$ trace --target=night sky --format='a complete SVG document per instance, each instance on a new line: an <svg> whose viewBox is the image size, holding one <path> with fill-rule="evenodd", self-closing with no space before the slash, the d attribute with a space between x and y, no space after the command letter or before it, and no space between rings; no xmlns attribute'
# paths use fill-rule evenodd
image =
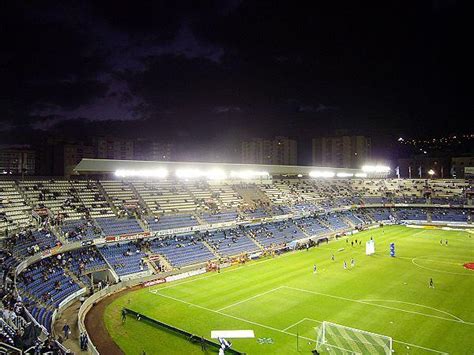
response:
<svg viewBox="0 0 474 355"><path fill-rule="evenodd" d="M199 152L208 148L223 149L244 138L260 136L289 135L301 140L341 130L374 136L376 153L384 155L384 146L376 137L440 135L473 130L466 124L473 116L472 96L468 96L468 74L472 69L470 11L457 1L236 1L30 1L13 0L2 3L0 11L0 145L38 142L48 136L85 137L105 133L133 138L140 137L154 138L174 142L185 151Z"/></svg>

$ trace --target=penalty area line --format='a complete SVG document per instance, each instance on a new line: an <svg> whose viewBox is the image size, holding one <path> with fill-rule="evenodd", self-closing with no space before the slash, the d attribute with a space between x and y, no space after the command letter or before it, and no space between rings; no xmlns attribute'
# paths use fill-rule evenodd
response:
<svg viewBox="0 0 474 355"><path fill-rule="evenodd" d="M299 288L287 286L283 286L283 288L316 295L347 301L358 303L375 307L383 308L387 309L406 313L419 315L432 318L463 324L472 326L474 323L455 319L453 318L449 318L433 315L415 311L411 311L389 306L372 303L366 301L328 294Z"/></svg>
<svg viewBox="0 0 474 355"><path fill-rule="evenodd" d="M166 295L156 292L155 294L164 298L167 298L172 300L178 302L207 311L213 313L240 321L277 332L295 337L297 337L313 342L317 340L286 331L287 329L291 329L291 327L288 327L283 330L275 328L271 326L266 325L246 319L228 314L217 310L215 310L186 301L181 299ZM436 353L441 354L448 354L448 353L433 349L428 348L421 346L405 342L392 339L395 342L419 348ZM306 320L310 320L319 323L323 322L310 318L305 318L298 323L304 322L302 321Z"/></svg>
<svg viewBox="0 0 474 355"><path fill-rule="evenodd" d="M280 286L280 287L275 288L265 292L257 294L253 296L237 302L224 307L217 310L219 312L220 312L226 309L233 307L251 300L265 295L273 292L278 290L282 288L284 286Z"/></svg>

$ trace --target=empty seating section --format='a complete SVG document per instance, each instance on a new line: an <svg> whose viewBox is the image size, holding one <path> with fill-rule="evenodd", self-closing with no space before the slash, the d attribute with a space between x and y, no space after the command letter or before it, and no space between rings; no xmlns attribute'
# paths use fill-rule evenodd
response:
<svg viewBox="0 0 474 355"><path fill-rule="evenodd" d="M39 323L45 327L48 332L51 332L52 321L53 311L47 309L43 307L37 306L33 306L30 312L31 314L38 322Z"/></svg>
<svg viewBox="0 0 474 355"><path fill-rule="evenodd" d="M74 250L69 252L64 253L63 256L67 263L64 265L72 272L82 281L87 285L91 281L84 275L92 272L109 268L105 260L96 247L92 246L87 248Z"/></svg>
<svg viewBox="0 0 474 355"><path fill-rule="evenodd" d="M298 202L292 206L293 211L301 213L306 213L304 212L311 213L321 210L320 209L316 204L305 202Z"/></svg>
<svg viewBox="0 0 474 355"><path fill-rule="evenodd" d="M358 211L353 211L354 216L363 221L364 223L369 224L370 224L376 221L371 217L369 213L368 213L364 210L356 210Z"/></svg>
<svg viewBox="0 0 474 355"><path fill-rule="evenodd" d="M467 202L465 198L463 197L432 197L431 200L431 204L448 205L465 205Z"/></svg>
<svg viewBox="0 0 474 355"><path fill-rule="evenodd" d="M64 220L75 219L80 218L83 213L83 204L73 189L69 181L65 180L46 180L40 181L32 180L32 181L27 180L19 182L19 186L25 195L30 204L34 207L47 207L55 216L61 214Z"/></svg>
<svg viewBox="0 0 474 355"><path fill-rule="evenodd" d="M368 222L368 218L362 217L356 212L358 211L345 211L340 213L341 215L355 226L356 226L367 223Z"/></svg>
<svg viewBox="0 0 474 355"><path fill-rule="evenodd" d="M114 181L100 181L100 183L111 202L118 210L125 210L124 206L128 203L134 203L138 204L138 199L133 190L131 182L127 182L112 180Z"/></svg>
<svg viewBox="0 0 474 355"><path fill-rule="evenodd" d="M362 196L362 199L365 204L383 204L391 202L387 199L387 198L379 196Z"/></svg>
<svg viewBox="0 0 474 355"><path fill-rule="evenodd" d="M98 248L102 255L114 269L119 276L137 273L149 269L146 263L142 262L142 260L146 255L132 242L128 242L126 243L109 244Z"/></svg>
<svg viewBox="0 0 474 355"><path fill-rule="evenodd" d="M49 249L57 245L58 241L56 237L50 232L46 230L26 230L12 236L7 242L7 245L10 249L15 257L25 257L47 249Z"/></svg>
<svg viewBox="0 0 474 355"><path fill-rule="evenodd" d="M114 236L128 234L134 234L143 232L143 228L141 227L136 219L129 219L125 218L121 219L117 218L97 218L96 221L98 225L102 230L105 236Z"/></svg>
<svg viewBox="0 0 474 355"><path fill-rule="evenodd" d="M184 214L180 215L165 215L157 217L149 218L146 220L150 229L153 231L165 230L172 229L188 227L197 226L199 223L193 215L189 214Z"/></svg>
<svg viewBox="0 0 474 355"><path fill-rule="evenodd" d="M355 194L361 196L365 196L366 198L371 197L380 197L385 195L386 189L384 183L382 179L378 180L360 179L351 180L352 188Z"/></svg>
<svg viewBox="0 0 474 355"><path fill-rule="evenodd" d="M10 181L0 181L0 230L4 231L7 228L11 230L27 226L30 221L31 212L31 207L26 203L21 195L18 191L14 182Z"/></svg>
<svg viewBox="0 0 474 355"><path fill-rule="evenodd" d="M54 307L58 307L60 303L72 294L82 288L68 276L58 260L59 259L50 258L32 265L23 271L17 279L17 285L21 293L27 297L35 299L48 306Z"/></svg>
<svg viewBox="0 0 474 355"><path fill-rule="evenodd" d="M231 184L224 183L210 182L209 184L209 188L212 192L217 204L218 208L223 209L233 209L239 207L242 201L242 197L237 194L233 188Z"/></svg>
<svg viewBox="0 0 474 355"><path fill-rule="evenodd" d="M458 222L467 222L469 214L468 211L459 209L436 209L431 213L432 221Z"/></svg>
<svg viewBox="0 0 474 355"><path fill-rule="evenodd" d="M87 181L75 180L71 182L73 191L75 192L82 202L87 212L92 218L108 217L115 216L107 201L106 198L101 191L97 183L93 181Z"/></svg>
<svg viewBox="0 0 474 355"><path fill-rule="evenodd" d="M448 180L436 179L434 180L428 180L428 184L430 188L432 198L432 203L449 204L453 204L459 205L466 204L465 193L470 187L469 183L465 180ZM433 202L435 198L439 198L438 202ZM442 200L448 201L447 203Z"/></svg>
<svg viewBox="0 0 474 355"><path fill-rule="evenodd" d="M427 215L426 210L415 208L408 208L406 209L397 209L396 212L398 219L403 220L427 220Z"/></svg>
<svg viewBox="0 0 474 355"><path fill-rule="evenodd" d="M424 197L404 196L400 197L393 197L393 202L399 204L426 204L426 198Z"/></svg>
<svg viewBox="0 0 474 355"><path fill-rule="evenodd" d="M371 209L365 209L364 211L371 216L371 218L375 220L376 221L381 221L390 220L393 215L389 208L373 208Z"/></svg>
<svg viewBox="0 0 474 355"><path fill-rule="evenodd" d="M276 216L277 215L286 215L292 213L292 211L290 207L285 205L277 205L271 207L271 213Z"/></svg>
<svg viewBox="0 0 474 355"><path fill-rule="evenodd" d="M206 222L210 224L221 223L226 222L237 221L238 219L238 213L235 211L225 211L220 212L206 212L202 213L200 217Z"/></svg>
<svg viewBox="0 0 474 355"><path fill-rule="evenodd" d="M350 227L347 223L342 220L340 215L336 214L328 214L326 215L321 217L322 220L326 222L326 223L331 229L335 231L339 231L347 229Z"/></svg>
<svg viewBox="0 0 474 355"><path fill-rule="evenodd" d="M225 256L232 256L237 255L243 253L251 252L259 250L259 248L250 238L246 236L242 229L235 229L223 230L210 232L206 232L202 233L203 239L217 251L220 255Z"/></svg>
<svg viewBox="0 0 474 355"><path fill-rule="evenodd" d="M82 219L78 220L73 220L64 222L61 226L61 229L68 241L89 240L96 238L101 236L101 232L100 228L96 226L92 220L87 220Z"/></svg>
<svg viewBox="0 0 474 355"><path fill-rule="evenodd" d="M254 238L262 245L266 248L291 242L291 241L301 239L305 237L302 231L291 221L282 221L269 224L264 224L256 226L247 227L247 232L250 236Z"/></svg>
<svg viewBox="0 0 474 355"><path fill-rule="evenodd" d="M185 189L190 193L194 200L196 204L198 209L213 208L219 205L218 194L214 193L210 188L208 183L204 181L184 181L182 183Z"/></svg>
<svg viewBox="0 0 474 355"><path fill-rule="evenodd" d="M330 232L329 228L324 225L317 219L313 217L307 217L297 220L295 220L296 225L302 229L310 236L317 236L325 234Z"/></svg>
<svg viewBox="0 0 474 355"><path fill-rule="evenodd" d="M150 249L153 254L162 254L174 267L180 267L205 262L216 258L214 254L200 241L193 235L184 235L179 237L164 239L157 238L150 243Z"/></svg>
<svg viewBox="0 0 474 355"><path fill-rule="evenodd" d="M152 214L186 212L195 211L198 207L191 193L179 182L168 181L150 182L138 182L140 181L132 183Z"/></svg>
<svg viewBox="0 0 474 355"><path fill-rule="evenodd" d="M244 211L244 214L246 218L255 219L264 218L269 217L269 216L266 210L262 208L256 208L254 209L248 209Z"/></svg>
<svg viewBox="0 0 474 355"><path fill-rule="evenodd" d="M272 203L275 204L287 205L293 202L289 194L289 190L286 185L283 185L283 191L277 183L272 183L274 184L268 184L260 185L260 188Z"/></svg>

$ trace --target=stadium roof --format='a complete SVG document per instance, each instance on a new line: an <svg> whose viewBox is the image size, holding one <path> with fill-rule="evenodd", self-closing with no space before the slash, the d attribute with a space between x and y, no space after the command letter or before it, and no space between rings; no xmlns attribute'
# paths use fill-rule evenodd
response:
<svg viewBox="0 0 474 355"><path fill-rule="evenodd" d="M295 175L302 174L306 175L315 171L331 171L335 173L350 173L354 174L363 172L361 169L349 169L322 167L302 166L274 165L252 164L209 163L201 162L177 162L155 161L120 160L98 159L82 159L80 163L75 167L74 172L78 174L112 174L119 170L143 170L166 169L172 172L181 169L200 169L204 170L215 169L220 169L227 172L234 171L263 171L267 172L271 175Z"/></svg>

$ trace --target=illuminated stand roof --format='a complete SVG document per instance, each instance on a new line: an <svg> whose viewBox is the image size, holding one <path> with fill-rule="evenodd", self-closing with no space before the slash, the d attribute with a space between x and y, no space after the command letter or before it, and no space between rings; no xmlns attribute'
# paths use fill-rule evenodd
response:
<svg viewBox="0 0 474 355"><path fill-rule="evenodd" d="M174 177L181 178L203 178L219 180L230 179L263 179L275 176L309 177L316 178L344 178L387 177L390 173L390 167L378 165L365 166L360 169L350 169L323 167L301 166L246 164L189 162L172 162L150 161L95 159L82 159L80 163L75 167L74 172L81 175L94 174L115 175L122 178L129 177L170 178Z"/></svg>

